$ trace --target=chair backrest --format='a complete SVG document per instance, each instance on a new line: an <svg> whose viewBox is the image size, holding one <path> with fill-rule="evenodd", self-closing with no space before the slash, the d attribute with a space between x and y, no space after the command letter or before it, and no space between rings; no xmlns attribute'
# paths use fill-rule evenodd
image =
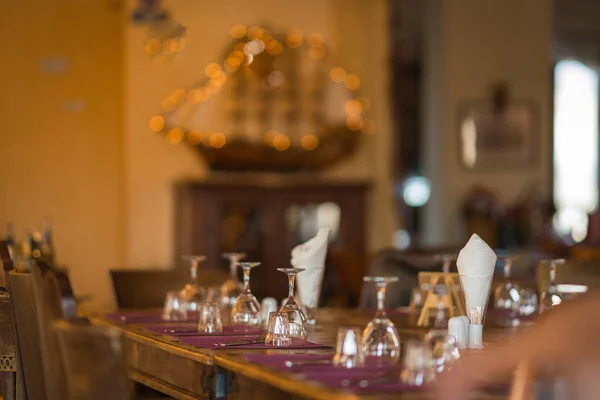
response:
<svg viewBox="0 0 600 400"><path fill-rule="evenodd" d="M13 300L11 296L10 285L8 277L9 272L14 269L14 265L10 256L7 241L0 241L0 372L2 372L2 378L1 392L4 399L9 400L20 399L24 397L24 389L22 365L20 358L14 318Z"/></svg>
<svg viewBox="0 0 600 400"><path fill-rule="evenodd" d="M59 320L63 319L62 301L61 297L60 284L53 271L45 262L34 262L32 274L33 280L33 289L37 318L37 323L39 328L40 348L42 356L42 362L46 384L48 400L62 400L66 398L65 382L62 362L61 361L57 338L53 330L54 323Z"/></svg>
<svg viewBox="0 0 600 400"><path fill-rule="evenodd" d="M62 321L58 321L54 326L58 341L65 372L69 378L67 382L68 400L132 400L132 386L127 374L127 366L123 350L124 340L121 329L113 327L105 327Z"/></svg>
<svg viewBox="0 0 600 400"><path fill-rule="evenodd" d="M190 280L190 274L188 269L184 268L169 269L171 270L147 269L119 269L110 271L116 298L117 307L122 309L145 308L154 308L163 307L166 295L168 291L177 290L183 288ZM198 272L198 283L205 287L220 285L228 279L229 275L221 270L209 269L200 269Z"/></svg>
<svg viewBox="0 0 600 400"><path fill-rule="evenodd" d="M20 359L23 371L26 392L28 400L48 400L46 389L46 380L44 377L44 369L42 363L42 354L40 340L40 328L38 324L36 304L33 289L33 278L32 274L27 272L21 273L14 271L10 271L9 278L14 311L14 315L19 348Z"/></svg>

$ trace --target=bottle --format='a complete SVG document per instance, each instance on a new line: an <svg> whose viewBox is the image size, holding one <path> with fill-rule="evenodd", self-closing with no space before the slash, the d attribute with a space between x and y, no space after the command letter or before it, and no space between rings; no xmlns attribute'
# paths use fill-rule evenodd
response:
<svg viewBox="0 0 600 400"><path fill-rule="evenodd" d="M49 265L54 265L55 252L54 251L53 239L51 222L50 218L45 218L43 225L42 235L41 248L42 256L51 264Z"/></svg>
<svg viewBox="0 0 600 400"><path fill-rule="evenodd" d="M12 260L14 260L15 240L13 226L12 222L7 223L7 231L6 238L5 238L8 248L9 253Z"/></svg>

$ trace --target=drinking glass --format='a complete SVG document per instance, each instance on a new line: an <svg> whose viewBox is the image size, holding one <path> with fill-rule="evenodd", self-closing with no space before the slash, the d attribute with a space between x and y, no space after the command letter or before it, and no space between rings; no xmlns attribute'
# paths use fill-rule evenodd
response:
<svg viewBox="0 0 600 400"><path fill-rule="evenodd" d="M206 294L205 289L198 284L198 270L199 264L205 260L206 256L196 255L191 255L187 256L182 256L182 259L190 263L190 282L186 284L180 293L183 300L185 301L188 311L198 311L199 306L205 299Z"/></svg>
<svg viewBox="0 0 600 400"><path fill-rule="evenodd" d="M431 347L432 353L432 365L436 373L440 373L449 369L457 362L460 357L460 354L456 340L453 336L439 334L437 335L432 335L425 338L425 343Z"/></svg>
<svg viewBox="0 0 600 400"><path fill-rule="evenodd" d="M173 321L179 321L187 319L187 304L178 291L169 291L166 296L165 304L162 316L164 320Z"/></svg>
<svg viewBox="0 0 600 400"><path fill-rule="evenodd" d="M271 297L267 297L262 300L261 305L261 323L266 329L268 325L269 314L272 312L277 312L280 308L278 304L276 299Z"/></svg>
<svg viewBox="0 0 600 400"><path fill-rule="evenodd" d="M403 368L400 377L402 382L408 384L416 386L421 386L435 379L435 373L433 367L433 359L431 347L426 343L415 341L408 341L405 346L405 352L403 360Z"/></svg>
<svg viewBox="0 0 600 400"><path fill-rule="evenodd" d="M306 316L302 309L298 304L294 297L295 287L295 279L297 274L305 270L302 268L278 268L277 270L286 274L288 278L288 287L289 289L288 298L284 300L279 312L288 314L290 326L290 335L294 338L305 340L307 336L307 321Z"/></svg>
<svg viewBox="0 0 600 400"><path fill-rule="evenodd" d="M292 338L290 334L290 325L288 315L287 313L279 312L271 312L269 315L269 320L266 338L265 339L265 344L275 346L288 346L292 343Z"/></svg>
<svg viewBox="0 0 600 400"><path fill-rule="evenodd" d="M364 355L366 364L392 365L397 363L400 355L400 341L398 331L392 322L387 316L384 307L384 303L387 285L398 281L398 277L364 277L362 281L376 284L377 291L377 310L373 318L367 325L362 334L361 349Z"/></svg>
<svg viewBox="0 0 600 400"><path fill-rule="evenodd" d="M232 252L230 253L224 253L221 255L229 261L230 276L228 280L223 283L220 289L221 295L221 303L224 308L229 309L233 306L237 298L241 293L243 289L243 284L239 281L237 273L237 264L246 257L246 253L236 252Z"/></svg>
<svg viewBox="0 0 600 400"><path fill-rule="evenodd" d="M556 282L556 277L557 267L565 263L565 259L555 259L551 260L544 260L539 263L549 263L550 269L550 282L548 288L540 295L538 312L541 314L550 310L554 307L561 304L563 300L562 296L559 291Z"/></svg>
<svg viewBox="0 0 600 400"><path fill-rule="evenodd" d="M520 300L518 306L518 312L519 316L528 316L533 314L537 311L538 305L538 300L537 293L533 290L528 288L524 288L520 290Z"/></svg>
<svg viewBox="0 0 600 400"><path fill-rule="evenodd" d="M338 329L336 351L335 355L332 362L335 367L344 368L351 368L358 367L363 365L363 355L360 350L360 344L361 330L354 328L346 328L342 327Z"/></svg>
<svg viewBox="0 0 600 400"><path fill-rule="evenodd" d="M242 293L237 298L233 305L231 312L231 321L236 330L244 330L253 329L259 326L260 322L260 304L251 292L249 283L250 279L250 273L251 269L260 265L260 262L241 262L236 265L243 269L243 279L244 281Z"/></svg>
<svg viewBox="0 0 600 400"><path fill-rule="evenodd" d="M507 317L512 318L516 317L518 312L518 304L520 300L520 287L515 283L510 281L510 276L513 263L517 258L514 256L506 256L508 257L503 257L504 261L503 276L504 274L504 282L495 288L493 304L495 309L507 311Z"/></svg>
<svg viewBox="0 0 600 400"><path fill-rule="evenodd" d="M199 312L198 331L204 333L211 333L222 332L223 328L220 313L220 309L219 305L215 302L205 302L200 305Z"/></svg>
<svg viewBox="0 0 600 400"><path fill-rule="evenodd" d="M434 256L434 260L437 261L442 262L442 269L443 273L447 274L450 273L450 270L453 262L456 260L457 256L456 254L439 254Z"/></svg>

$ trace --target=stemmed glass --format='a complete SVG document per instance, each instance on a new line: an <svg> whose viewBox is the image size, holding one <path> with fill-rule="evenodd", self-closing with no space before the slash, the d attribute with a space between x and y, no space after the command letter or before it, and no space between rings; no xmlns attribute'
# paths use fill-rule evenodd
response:
<svg viewBox="0 0 600 400"><path fill-rule="evenodd" d="M456 254L439 254L433 257L436 261L440 261L443 263L442 268L443 273L447 274L451 272L450 271L452 264L456 259L457 258Z"/></svg>
<svg viewBox="0 0 600 400"><path fill-rule="evenodd" d="M220 291L221 293L221 305L225 308L231 308L242 291L243 287L242 283L239 281L237 273L237 264L246 257L246 253L236 252L232 252L230 253L224 253L221 255L229 261L230 274L230 278L222 284Z"/></svg>
<svg viewBox="0 0 600 400"><path fill-rule="evenodd" d="M200 304L205 300L206 290L198 284L197 278L199 264L205 260L206 256L196 255L189 255L187 256L182 256L182 260L189 262L190 266L190 282L184 286L180 293L181 298L186 302L187 311L198 311Z"/></svg>
<svg viewBox="0 0 600 400"><path fill-rule="evenodd" d="M493 304L495 309L499 310L503 310L507 312L507 315L502 315L501 321L507 321L509 325L513 325L516 318L518 318L518 311L520 304L520 287L515 283L510 281L510 275L513 263L517 257L515 256L503 257L504 261L504 283L496 287L494 294L494 300Z"/></svg>
<svg viewBox="0 0 600 400"><path fill-rule="evenodd" d="M297 302L294 296L295 278L298 273L305 271L305 268L278 268L277 270L288 275L288 283L289 291L288 298L284 300L283 304L279 311L281 313L287 313L289 317L290 335L294 338L305 340L307 336L307 319L305 314Z"/></svg>
<svg viewBox="0 0 600 400"><path fill-rule="evenodd" d="M243 269L243 288L242 292L237 298L233 305L231 313L231 321L235 329L240 330L252 329L258 327L260 323L260 304L251 292L249 283L250 279L250 273L251 269L260 265L260 262L241 262L236 265Z"/></svg>
<svg viewBox="0 0 600 400"><path fill-rule="evenodd" d="M540 263L549 263L550 267L550 280L548 288L540 294L539 308L538 310L540 314L550 310L555 306L561 304L563 300L563 298L558 289L558 285L556 283L556 273L558 265L561 265L565 263L565 259L555 259L553 260L545 260Z"/></svg>
<svg viewBox="0 0 600 400"><path fill-rule="evenodd" d="M365 364L392 365L397 363L400 355L400 341L398 332L392 321L388 318L384 308L384 303L387 285L398 281L399 277L364 277L362 281L376 284L377 290L377 310L373 318L367 325L362 334L361 348L365 358Z"/></svg>

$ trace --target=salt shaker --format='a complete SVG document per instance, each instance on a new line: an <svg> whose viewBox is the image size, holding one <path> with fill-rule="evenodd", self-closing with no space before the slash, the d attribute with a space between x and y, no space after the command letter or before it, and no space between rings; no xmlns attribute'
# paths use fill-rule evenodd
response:
<svg viewBox="0 0 600 400"><path fill-rule="evenodd" d="M448 322L448 334L455 338L459 349L463 349L467 348L468 344L469 318L465 316L451 317Z"/></svg>

